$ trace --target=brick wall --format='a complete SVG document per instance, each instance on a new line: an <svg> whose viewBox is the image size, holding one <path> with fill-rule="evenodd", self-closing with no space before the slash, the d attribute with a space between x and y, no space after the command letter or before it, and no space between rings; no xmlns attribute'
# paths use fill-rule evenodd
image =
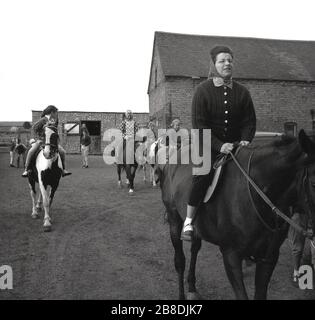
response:
<svg viewBox="0 0 315 320"><path fill-rule="evenodd" d="M63 130L63 125L64 123L84 121L88 120L93 121L101 121L101 154L108 142L103 141L103 137L104 133L107 129L116 128L120 124L121 120L122 113L106 112L79 112L63 111L59 111L58 114L59 123L58 130L60 137L61 144L65 149L67 153L80 153L80 139L79 135L67 135ZM134 119L140 124L146 124L149 120L149 113L134 113ZM42 111L32 111L32 122L35 123L40 117Z"/></svg>
<svg viewBox="0 0 315 320"><path fill-rule="evenodd" d="M31 135L31 130L23 129L25 128L19 127L19 128L18 132L12 132L10 127L3 127L1 128L0 129L0 146L7 146L11 145L11 142L13 138L20 138L21 142L27 146L28 146Z"/></svg>
<svg viewBox="0 0 315 320"><path fill-rule="evenodd" d="M278 131L282 132L284 123L288 121L292 121L297 122L298 130L302 128L308 130L312 129L312 124L310 110L315 108L315 83L272 81L242 80L237 80L249 89L255 106L257 117L257 130L262 131ZM180 77L168 77L160 86L160 91L154 89L149 95L150 115L162 117L162 113L169 113L169 109L164 106L171 105L171 116L180 118L184 127L191 128L191 103L194 89L203 79L195 79ZM157 97L160 93L161 97ZM160 101L164 101L164 104Z"/></svg>

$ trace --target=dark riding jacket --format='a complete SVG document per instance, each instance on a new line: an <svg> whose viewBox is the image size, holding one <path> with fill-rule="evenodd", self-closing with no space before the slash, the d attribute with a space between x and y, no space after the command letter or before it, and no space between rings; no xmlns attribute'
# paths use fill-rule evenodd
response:
<svg viewBox="0 0 315 320"><path fill-rule="evenodd" d="M215 87L212 78L201 83L196 89L192 103L192 128L197 129L211 129L211 162L213 164L221 148L224 143L231 143L244 140L251 142L254 137L256 128L256 118L253 103L250 95L247 89L239 83L233 81L232 88L228 86ZM198 206L201 202L212 179L213 174L213 170L210 170L209 174L203 175L197 175L193 176L191 188L188 201L189 206ZM202 130L199 130L199 148L201 149L203 144L202 137Z"/></svg>
<svg viewBox="0 0 315 320"><path fill-rule="evenodd" d="M256 129L256 116L252 100L249 91L242 85L234 81L232 88L225 86L215 87L212 78L201 83L196 89L192 103L192 128L197 129L211 129L211 146L213 153L219 153L222 145L227 142L230 143L243 140L251 142L254 137ZM200 131L200 145L202 145L202 136Z"/></svg>

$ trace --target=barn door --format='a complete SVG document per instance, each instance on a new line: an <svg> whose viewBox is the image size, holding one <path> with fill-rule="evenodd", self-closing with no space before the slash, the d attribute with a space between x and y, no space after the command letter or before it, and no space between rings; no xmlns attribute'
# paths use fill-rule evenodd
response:
<svg viewBox="0 0 315 320"><path fill-rule="evenodd" d="M101 121L81 121L81 127L83 123L84 124L85 124L91 138L91 142L89 150L90 150L89 153L92 154L101 154Z"/></svg>

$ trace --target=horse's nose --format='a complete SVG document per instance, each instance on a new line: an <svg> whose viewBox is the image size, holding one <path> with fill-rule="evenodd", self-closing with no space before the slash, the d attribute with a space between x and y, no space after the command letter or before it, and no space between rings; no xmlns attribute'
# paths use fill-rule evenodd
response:
<svg viewBox="0 0 315 320"><path fill-rule="evenodd" d="M48 159L50 156L50 148L47 146L46 145L43 151L43 154L46 159Z"/></svg>
<svg viewBox="0 0 315 320"><path fill-rule="evenodd" d="M50 152L43 151L43 154L46 159L48 159L50 156Z"/></svg>

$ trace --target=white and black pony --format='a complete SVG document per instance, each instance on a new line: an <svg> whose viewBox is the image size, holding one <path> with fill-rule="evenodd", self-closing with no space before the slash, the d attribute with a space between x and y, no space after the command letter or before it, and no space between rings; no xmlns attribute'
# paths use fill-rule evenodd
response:
<svg viewBox="0 0 315 320"><path fill-rule="evenodd" d="M44 231L51 231L52 222L51 219L50 208L62 174L62 164L58 149L59 136L56 127L52 126L45 126L45 143L43 147L34 158L36 158L32 165L32 168L28 178L31 193L33 209L32 210L32 218L38 218L43 205L45 215L44 216ZM36 182L39 183L40 193L36 204L36 188L35 186Z"/></svg>

